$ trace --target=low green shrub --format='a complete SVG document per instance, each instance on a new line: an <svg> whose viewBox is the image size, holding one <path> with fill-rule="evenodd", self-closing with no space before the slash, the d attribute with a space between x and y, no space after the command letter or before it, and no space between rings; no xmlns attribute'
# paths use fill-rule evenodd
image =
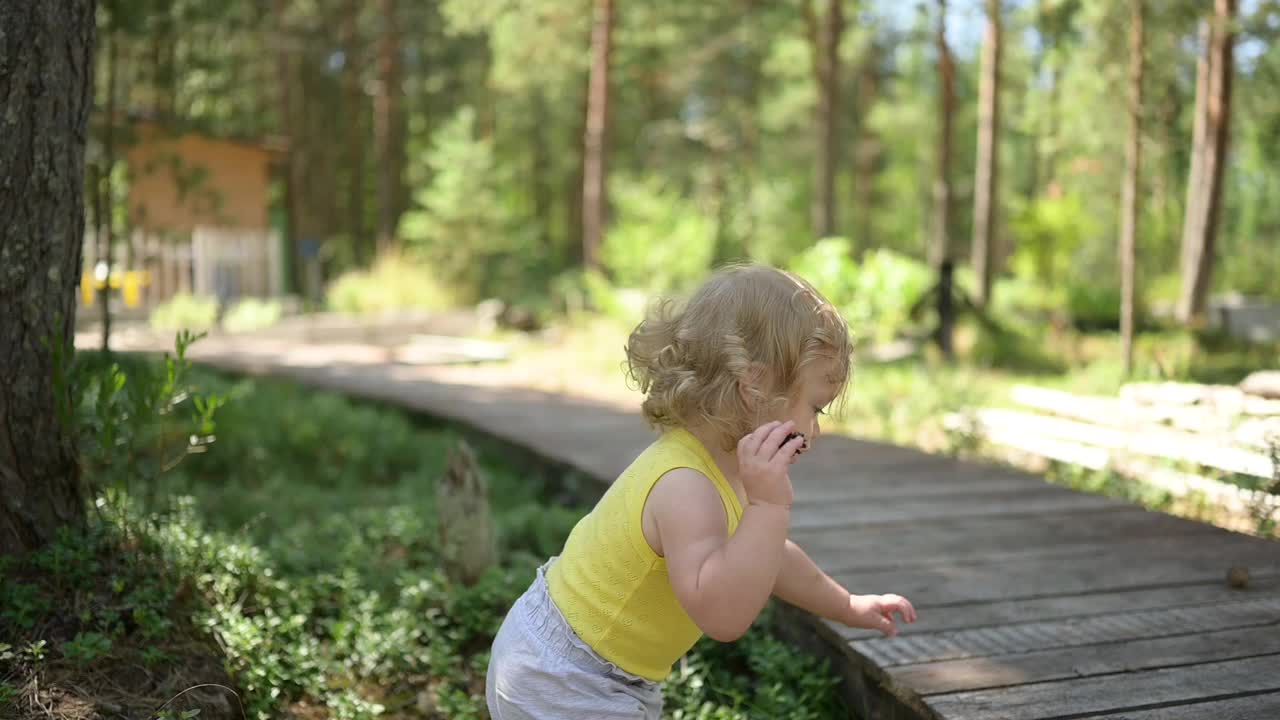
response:
<svg viewBox="0 0 1280 720"><path fill-rule="evenodd" d="M218 305L216 298L180 293L154 308L149 317L149 324L155 330L174 331L181 330L200 331L211 329L217 323Z"/></svg>
<svg viewBox="0 0 1280 720"><path fill-rule="evenodd" d="M252 298L245 298L232 305L225 314L222 320L222 329L230 333L250 332L266 328L276 324L281 318L283 311L280 301Z"/></svg>
<svg viewBox="0 0 1280 720"><path fill-rule="evenodd" d="M452 294L445 286L439 274L433 267L406 256L388 255L380 258L371 269L350 271L337 278L329 287L326 297L329 308L336 311L354 313L375 313L396 310L414 309L437 310L454 306Z"/></svg>

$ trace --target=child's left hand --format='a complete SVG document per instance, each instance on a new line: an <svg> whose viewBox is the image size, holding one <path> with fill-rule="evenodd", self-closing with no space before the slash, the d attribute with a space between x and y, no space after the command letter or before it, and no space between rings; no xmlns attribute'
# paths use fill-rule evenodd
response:
<svg viewBox="0 0 1280 720"><path fill-rule="evenodd" d="M897 633L897 627L893 616L895 612L903 622L914 623L918 617L911 603L905 598L896 594L876 595L851 595L849 599L849 614L843 621L850 627L880 631L885 637L894 637Z"/></svg>

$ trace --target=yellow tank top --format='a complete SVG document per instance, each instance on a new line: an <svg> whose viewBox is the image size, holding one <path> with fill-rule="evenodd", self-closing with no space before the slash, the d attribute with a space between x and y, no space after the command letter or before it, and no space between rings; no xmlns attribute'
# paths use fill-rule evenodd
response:
<svg viewBox="0 0 1280 720"><path fill-rule="evenodd" d="M737 496L701 442L683 428L668 429L623 472L591 512L575 525L560 556L546 573L550 596L575 632L600 655L630 673L656 681L664 680L673 665L703 634L678 601L669 582L665 560L654 552L643 535L641 516L646 499L658 479L674 468L692 468L712 480L724 504L729 534L735 533L743 511Z"/></svg>

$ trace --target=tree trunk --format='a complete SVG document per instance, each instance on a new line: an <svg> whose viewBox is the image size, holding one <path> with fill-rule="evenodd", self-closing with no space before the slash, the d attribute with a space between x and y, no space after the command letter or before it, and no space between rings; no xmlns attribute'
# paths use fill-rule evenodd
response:
<svg viewBox="0 0 1280 720"><path fill-rule="evenodd" d="M858 209L857 228L855 235L855 254L859 256L874 246L875 178L880 152L879 139L869 123L870 112L876 100L879 90L879 48L873 43L868 49L859 85L859 106L860 121L855 160L854 207Z"/></svg>
<svg viewBox="0 0 1280 720"><path fill-rule="evenodd" d="M0 403L0 554L24 553L50 541L58 527L77 524L83 517L84 505L72 430L61 423L71 415L66 385L56 380L71 358L75 304L85 229L84 198L84 157L88 114L92 103L95 8L94 0L65 0L61 2L0 3L0 67L5 68L0 97L5 123L5 139L0 149L0 218L0 256L6 259L0 277Z"/></svg>
<svg viewBox="0 0 1280 720"><path fill-rule="evenodd" d="M816 238L828 237L836 234L835 182L838 151L839 113L837 107L839 99L839 47L844 27L842 0L827 0L827 11L820 25L814 14L811 0L806 0L805 9L813 55L813 69L818 92L818 99L815 112L815 127L816 131L814 179L812 198L812 227Z"/></svg>
<svg viewBox="0 0 1280 720"><path fill-rule="evenodd" d="M1191 170L1188 186L1186 212L1183 230L1182 287L1176 312L1180 322L1187 323L1203 315L1214 265L1217 223L1221 208L1222 180L1227 150L1233 65L1233 37L1231 25L1234 20L1236 0L1215 0L1214 18L1203 25L1201 33L1203 51L1198 68L1196 107Z"/></svg>
<svg viewBox="0 0 1280 720"><path fill-rule="evenodd" d="M952 142L952 117L954 110L954 65L946 39L946 0L938 0L938 17L935 37L936 41L939 90L938 116L937 121L938 133L936 173L933 190L934 202L933 236L929 251L930 263L938 269L950 255L949 235L951 218L951 190L950 173Z"/></svg>
<svg viewBox="0 0 1280 720"><path fill-rule="evenodd" d="M974 198L973 239L973 260L977 281L977 295L974 302L980 307L985 307L990 297L993 279L994 233L997 203L1000 68L1001 48L1001 0L986 0L987 21L982 49L978 133L978 148Z"/></svg>
<svg viewBox="0 0 1280 720"><path fill-rule="evenodd" d="M363 130L364 95L360 83L361 65L358 23L361 3L356 0L347 0L344 7L343 28L343 48L344 56L343 77L346 132L347 166L349 175L347 208L348 220L348 233L353 257L358 265L364 265L370 262L373 254L368 246L364 223L365 208L364 188L365 140Z"/></svg>
<svg viewBox="0 0 1280 720"><path fill-rule="evenodd" d="M606 220L607 200L607 137L609 126L609 79L614 9L613 0L596 0L591 42L591 64L584 145L583 212L583 258L585 269L600 269L599 252L603 239Z"/></svg>
<svg viewBox="0 0 1280 720"><path fill-rule="evenodd" d="M529 128L529 139L531 146L531 161L530 176L534 215L540 245L553 257L551 212L552 213L551 163L544 131L549 124L547 106L543 91L539 88L531 89L532 122Z"/></svg>
<svg viewBox="0 0 1280 720"><path fill-rule="evenodd" d="M746 110L743 115L741 154L739 165L744 182L739 191L747 203L753 202L749 190L757 185L760 175L760 130L759 126L761 93L764 57L760 47L766 42L758 17L761 4L760 0L743 0L741 8L744 34L743 43L747 50L746 67L744 71L744 93L743 100ZM747 208L746 213L751 220L743 231L738 252L741 258L747 259L751 257L756 227L756 212Z"/></svg>
<svg viewBox="0 0 1280 720"><path fill-rule="evenodd" d="M113 27L118 19L113 17L109 20L106 38L107 66L103 126L101 169L93 174L94 178L93 190L95 197L93 205L96 248L99 263L105 263L106 277L97 294L100 305L101 337L101 350L105 353L110 351L111 316L110 305L110 273L113 262L114 233L111 180L115 159L114 136L119 55L118 42Z"/></svg>
<svg viewBox="0 0 1280 720"><path fill-rule="evenodd" d="M576 120L571 127L570 148L574 155L574 160L564 181L565 203L565 225L566 259L570 264L585 266L583 254L585 248L584 233L584 183L586 156L585 141L590 82L589 75L581 81L582 91L577 104Z"/></svg>
<svg viewBox="0 0 1280 720"><path fill-rule="evenodd" d="M374 138L378 157L377 190L379 209L377 248L380 253L393 248L400 215L404 206L404 191L402 179L402 170L404 163L404 123L401 98L401 50L396 17L396 0L380 0L379 5L382 18L382 28L378 52L378 88L375 100L374 123Z"/></svg>
<svg viewBox="0 0 1280 720"><path fill-rule="evenodd" d="M1143 0L1131 0L1129 79L1129 132L1126 144L1126 171L1122 197L1120 252L1122 298L1120 319L1125 375L1131 375L1133 368L1133 344L1135 324L1135 310L1136 240L1138 224L1138 194L1141 160L1142 106L1144 52Z"/></svg>
<svg viewBox="0 0 1280 720"><path fill-rule="evenodd" d="M291 291L301 294L303 290L303 272L300 245L302 236L300 232L300 206L303 178L298 160L298 139L292 109L293 100L291 90L294 80L294 68L289 46L285 17L289 0L275 0L273 11L273 22L277 36L277 87L280 117L278 131L289 139L283 160L285 176L284 188L285 226L284 240L288 262L287 283Z"/></svg>

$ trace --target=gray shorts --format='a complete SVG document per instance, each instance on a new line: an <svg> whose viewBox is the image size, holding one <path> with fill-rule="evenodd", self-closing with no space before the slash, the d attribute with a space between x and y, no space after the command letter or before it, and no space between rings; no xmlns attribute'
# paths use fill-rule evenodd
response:
<svg viewBox="0 0 1280 720"><path fill-rule="evenodd" d="M662 708L662 685L626 672L602 657L577 636L549 596L544 574L550 562L538 570L536 579L508 613L494 641L486 682L486 699L492 720L660 720Z"/></svg>

